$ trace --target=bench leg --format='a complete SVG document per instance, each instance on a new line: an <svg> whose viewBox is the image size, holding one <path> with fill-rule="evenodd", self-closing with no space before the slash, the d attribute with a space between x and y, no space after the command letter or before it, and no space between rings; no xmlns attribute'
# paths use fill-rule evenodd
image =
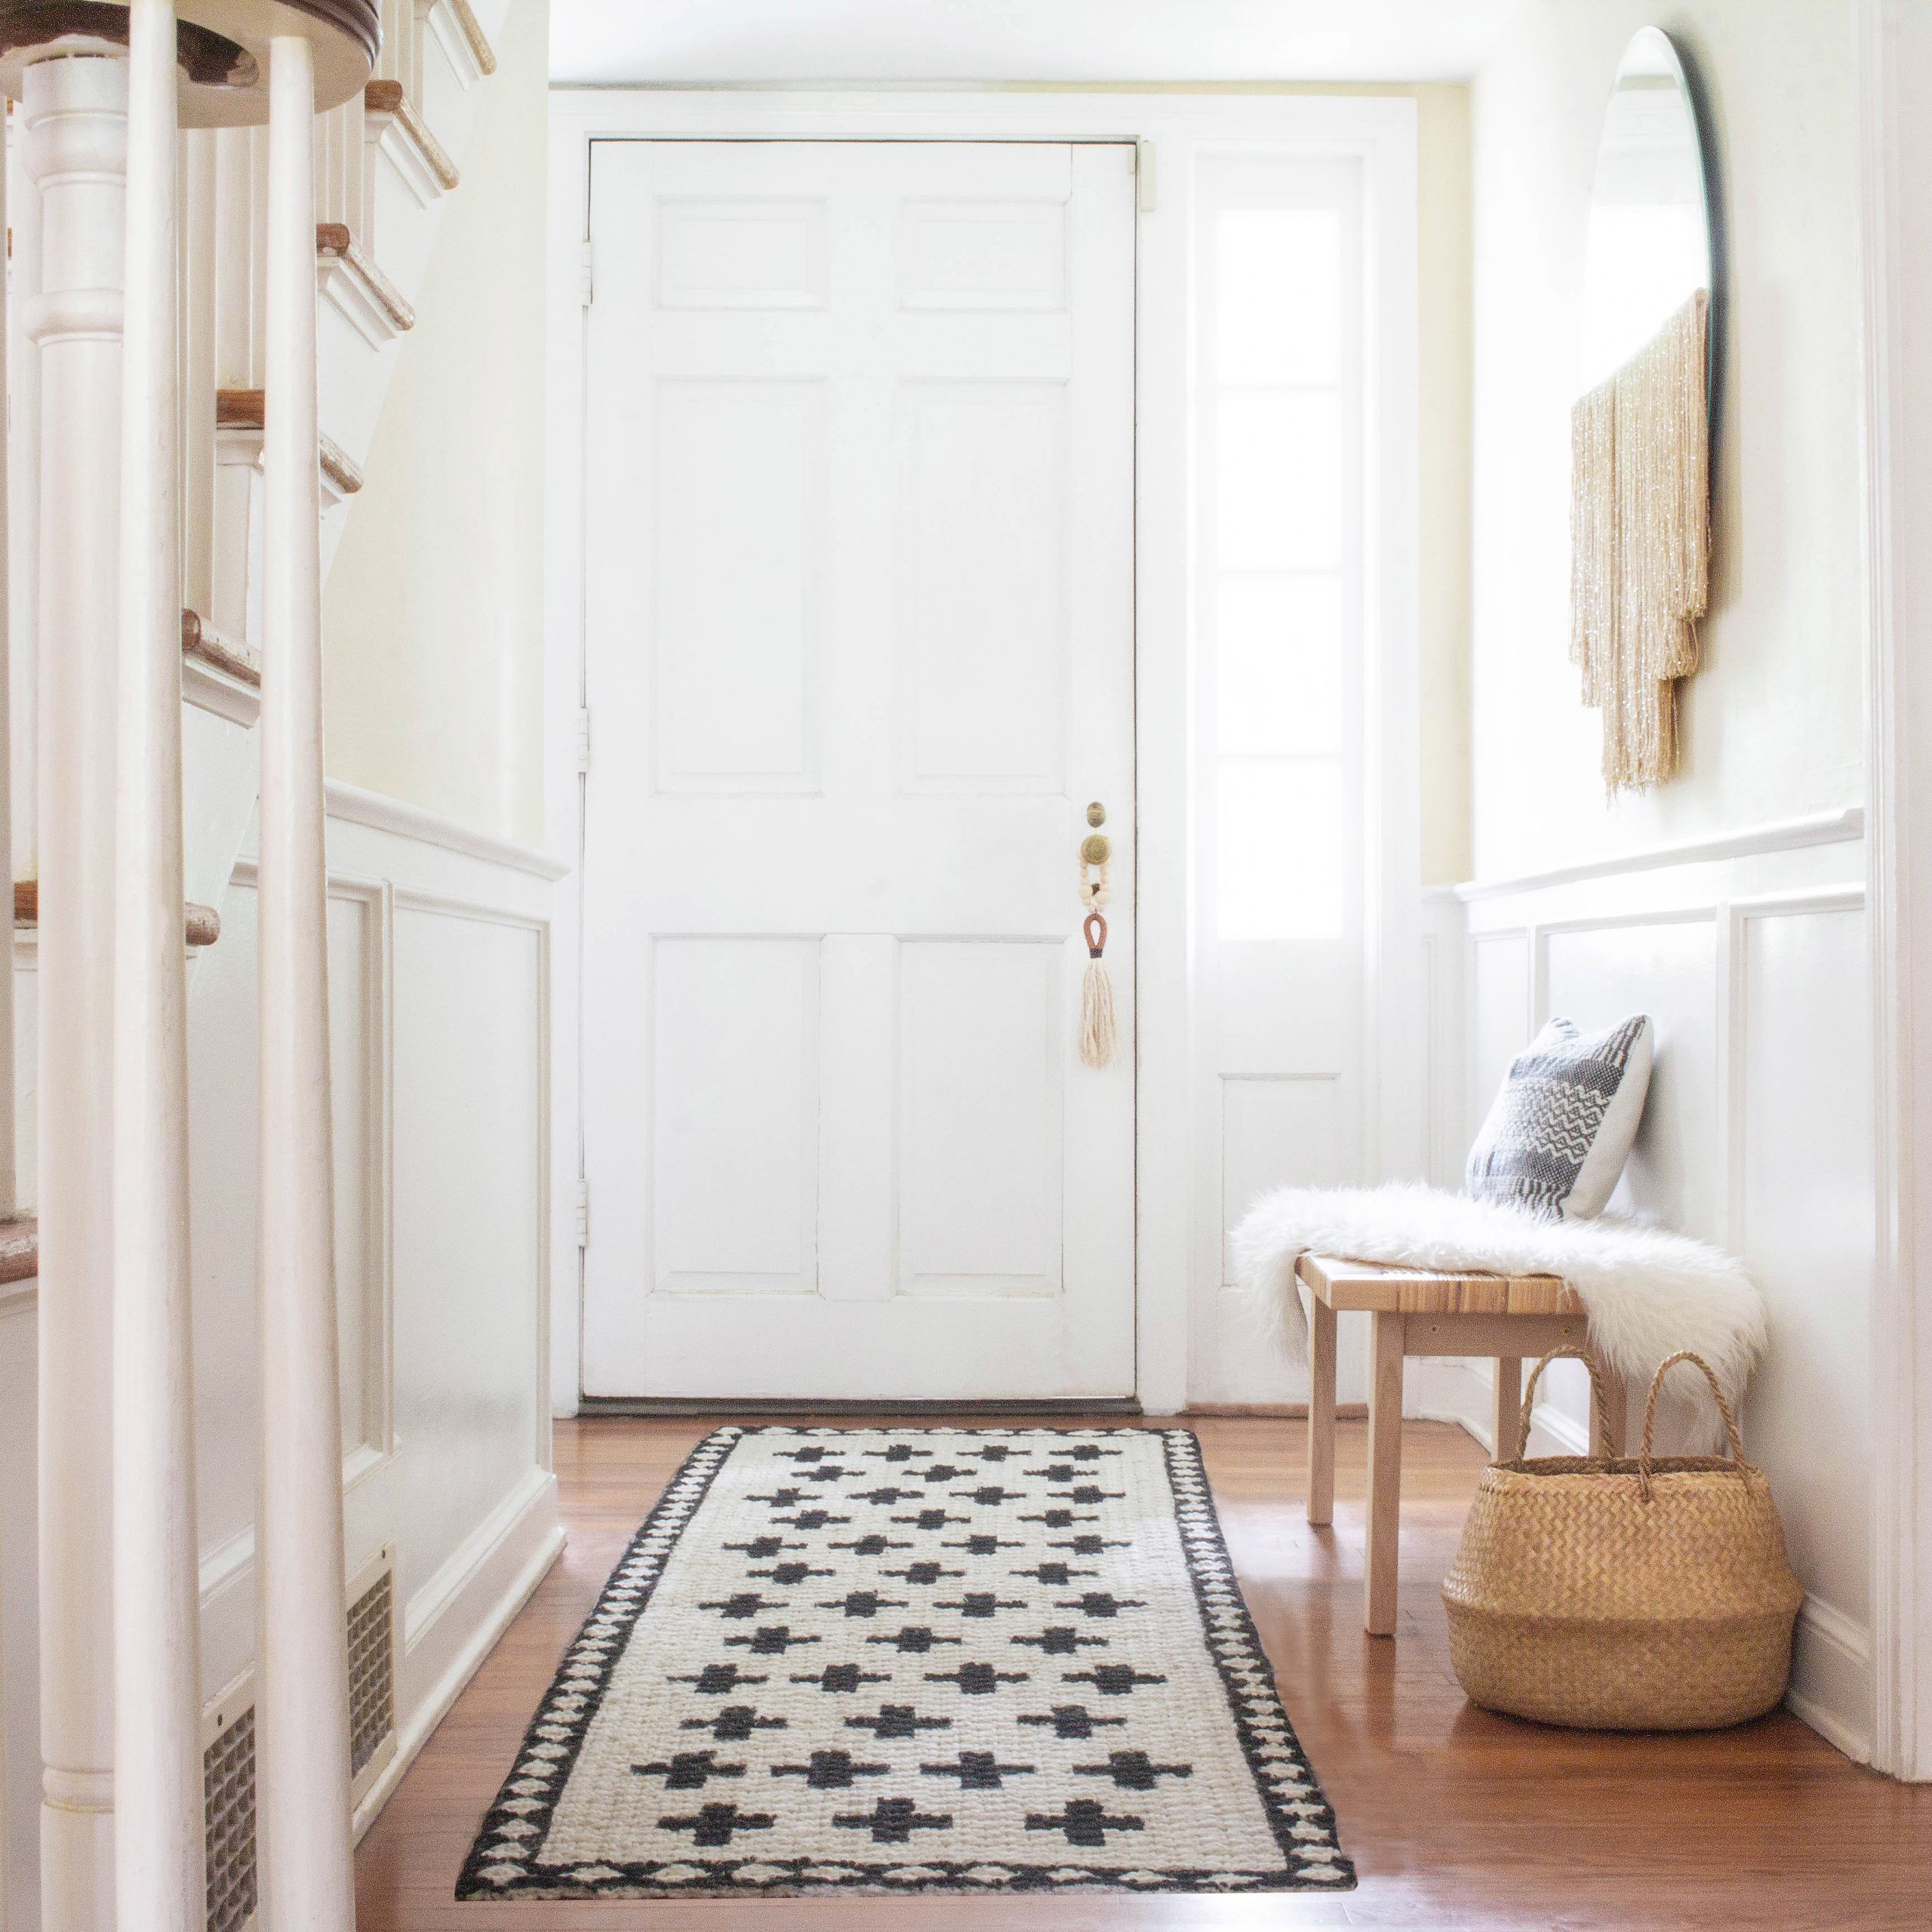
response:
<svg viewBox="0 0 1932 1932"><path fill-rule="evenodd" d="M1367 1500L1365 1629L1372 1635L1393 1635L1396 1625L1401 1417L1405 1318L1399 1313L1377 1312L1373 1317L1373 1356L1369 1407L1369 1476Z"/></svg>
<svg viewBox="0 0 1932 1932"><path fill-rule="evenodd" d="M1493 1462L1511 1460L1517 1452L1521 1398L1521 1364L1520 1358L1496 1358L1493 1414Z"/></svg>
<svg viewBox="0 0 1932 1932"><path fill-rule="evenodd" d="M1333 1512L1337 1333L1336 1310L1318 1296L1310 1296L1310 1392L1309 1404L1306 1509L1309 1523L1319 1527L1331 1524Z"/></svg>

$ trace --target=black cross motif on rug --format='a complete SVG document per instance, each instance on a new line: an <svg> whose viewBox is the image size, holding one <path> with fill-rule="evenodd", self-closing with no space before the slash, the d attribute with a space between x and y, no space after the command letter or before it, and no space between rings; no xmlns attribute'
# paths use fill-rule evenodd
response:
<svg viewBox="0 0 1932 1932"><path fill-rule="evenodd" d="M782 1586L795 1586L812 1578L834 1576L837 1572L830 1568L814 1567L803 1561L792 1561L777 1564L770 1568L749 1571L750 1575L762 1580L771 1580Z"/></svg>
<svg viewBox="0 0 1932 1932"><path fill-rule="evenodd" d="M1143 1790L1156 1789L1158 1778L1164 1776L1185 1778L1192 1776L1192 1766L1186 1764L1159 1764L1152 1762L1143 1749L1125 1749L1109 1752L1107 1764L1073 1767L1075 1775L1111 1777L1118 1789Z"/></svg>
<svg viewBox="0 0 1932 1932"><path fill-rule="evenodd" d="M907 1626L890 1635L873 1635L864 1639L868 1644L889 1645L902 1654L921 1654L940 1645L961 1646L963 1638L937 1633L928 1627Z"/></svg>
<svg viewBox="0 0 1932 1932"><path fill-rule="evenodd" d="M692 1684L700 1695L726 1695L741 1684L761 1684L769 1681L765 1675L741 1673L734 1661L707 1665L697 1675L672 1675L667 1681Z"/></svg>
<svg viewBox="0 0 1932 1932"><path fill-rule="evenodd" d="M841 1663L826 1665L819 1672L792 1675L789 1681L799 1684L815 1684L823 1690L830 1693L854 1693L864 1684L889 1682L889 1673L866 1672L857 1663Z"/></svg>
<svg viewBox="0 0 1932 1932"><path fill-rule="evenodd" d="M1029 1606L1024 1599L1007 1599L998 1598L994 1592L969 1592L959 1599L934 1601L934 1609L957 1611L965 1618L990 1619L1002 1609L1027 1609Z"/></svg>
<svg viewBox="0 0 1932 1932"><path fill-rule="evenodd" d="M1047 1655L1076 1655L1084 1647L1106 1646L1108 1638L1083 1634L1072 1626L1051 1626L1035 1635L1015 1635L1008 1640L1016 1644L1037 1646Z"/></svg>
<svg viewBox="0 0 1932 1932"><path fill-rule="evenodd" d="M967 1573L962 1569L946 1567L936 1561L924 1560L911 1564L903 1569L883 1571L883 1576L901 1580L909 1583L924 1586L931 1586L943 1580L961 1577Z"/></svg>
<svg viewBox="0 0 1932 1932"><path fill-rule="evenodd" d="M945 1829L953 1825L952 1814L921 1813L915 1798L903 1797L880 1798L869 1813L844 1813L834 1814L833 1823L840 1829L869 1831L874 1842L903 1844L909 1841L913 1831Z"/></svg>
<svg viewBox="0 0 1932 1932"><path fill-rule="evenodd" d="M1113 1817L1097 1799L1066 1800L1060 1814L1051 1815L1029 1813L1025 1823L1028 1831L1063 1831L1069 1845L1098 1847L1106 1844L1106 1832L1137 1832L1144 1829L1144 1820L1134 1816Z"/></svg>
<svg viewBox="0 0 1932 1932"><path fill-rule="evenodd" d="M774 1764L771 1774L774 1777L801 1777L809 1788L818 1789L848 1789L857 1778L885 1776L891 1768L887 1764L856 1761L848 1750L840 1749L813 1750L808 1764Z"/></svg>
<svg viewBox="0 0 1932 1932"><path fill-rule="evenodd" d="M921 1730L951 1728L952 1718L918 1715L912 1705L883 1704L878 1712L872 1715L849 1717L844 1721L848 1727L870 1730L879 1741L915 1737Z"/></svg>
<svg viewBox="0 0 1932 1932"><path fill-rule="evenodd" d="M1139 1686L1164 1684L1168 1679L1160 1673L1143 1673L1128 1665L1103 1663L1088 1670L1063 1673L1065 1682L1090 1682L1102 1696L1128 1696Z"/></svg>
<svg viewBox="0 0 1932 1932"><path fill-rule="evenodd" d="M1088 1712L1082 1705L1054 1705L1048 1713L1022 1714L1017 1721L1027 1726L1052 1725L1057 1739L1083 1740L1090 1737L1096 1727L1124 1727L1129 1721L1124 1716L1098 1716Z"/></svg>
<svg viewBox="0 0 1932 1932"><path fill-rule="evenodd" d="M1075 1599L1057 1601L1054 1607L1078 1610L1090 1618L1112 1619L1122 1610L1146 1607L1144 1599L1121 1599L1115 1598L1109 1591L1088 1591Z"/></svg>
<svg viewBox="0 0 1932 1932"><path fill-rule="evenodd" d="M957 1778L961 1791L1002 1789L1004 1777L1036 1774L1037 1767L1032 1765L1001 1764L994 1752L981 1750L961 1750L953 1764L926 1763L920 1767L924 1776Z"/></svg>
<svg viewBox="0 0 1932 1932"><path fill-rule="evenodd" d="M873 1556L884 1554L891 1549L912 1549L917 1546L912 1540L889 1539L882 1534L874 1533L863 1535L854 1540L832 1542L830 1546L832 1549L848 1551L859 1555Z"/></svg>
<svg viewBox="0 0 1932 1932"><path fill-rule="evenodd" d="M1001 1684L1026 1681L1027 1672L1003 1671L989 1662L962 1662L954 1672L924 1673L927 1682L949 1681L955 1683L963 1694L975 1696L993 1694Z"/></svg>
<svg viewBox="0 0 1932 1932"><path fill-rule="evenodd" d="M820 1601L816 1607L821 1609L840 1609L848 1618L872 1618L882 1608L909 1607L908 1600L884 1598L870 1589L856 1589L848 1592L844 1597Z"/></svg>
<svg viewBox="0 0 1932 1932"><path fill-rule="evenodd" d="M727 1638L723 1640L726 1647L743 1647L758 1656L783 1656L792 1647L817 1644L823 1641L818 1635L794 1634L787 1625L761 1626L749 1634Z"/></svg>
<svg viewBox="0 0 1932 1932"><path fill-rule="evenodd" d="M697 1814L663 1817L657 1821L661 1829L678 1832L691 1831L694 1847L714 1847L730 1845L736 1832L769 1831L776 1822L771 1813L741 1813L733 1802L711 1802L700 1807Z"/></svg>
<svg viewBox="0 0 1932 1932"><path fill-rule="evenodd" d="M666 1790L703 1788L712 1778L741 1778L747 1768L743 1764L719 1764L714 1750L707 1749L698 1752L677 1753L667 1761L634 1764L631 1767L635 1775L664 1777Z"/></svg>
<svg viewBox="0 0 1932 1932"><path fill-rule="evenodd" d="M752 1705L734 1705L724 1707L711 1718L690 1718L681 1720L680 1728L688 1730L709 1730L717 1742L743 1742L752 1738L758 1730L788 1728L789 1721L782 1717L758 1715Z"/></svg>

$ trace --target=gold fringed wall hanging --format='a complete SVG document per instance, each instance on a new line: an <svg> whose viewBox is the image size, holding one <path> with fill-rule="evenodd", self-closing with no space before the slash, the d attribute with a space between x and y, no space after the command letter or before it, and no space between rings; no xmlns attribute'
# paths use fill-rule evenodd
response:
<svg viewBox="0 0 1932 1932"><path fill-rule="evenodd" d="M1698 290L1643 349L1574 405L1572 421L1572 659L1581 669L1583 702L1603 714L1602 773L1607 792L1647 789L1672 777L1678 765L1678 683L1698 668L1697 623L1707 610L1709 540L1706 348L1708 297Z"/></svg>
<svg viewBox="0 0 1932 1932"><path fill-rule="evenodd" d="M1081 1061L1091 1068L1103 1069L1112 1063L1117 1049L1117 1023L1112 986L1103 957L1108 930L1103 909L1109 900L1108 866L1111 842L1097 829L1081 841L1079 897L1085 910L1081 931L1090 955L1082 980L1078 1050ZM1087 809L1089 825L1097 827L1104 822L1105 809L1097 802Z"/></svg>

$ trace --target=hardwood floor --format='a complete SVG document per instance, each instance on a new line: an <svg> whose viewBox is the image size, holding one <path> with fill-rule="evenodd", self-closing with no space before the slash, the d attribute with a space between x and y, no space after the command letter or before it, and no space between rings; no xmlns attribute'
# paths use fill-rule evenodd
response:
<svg viewBox="0 0 1932 1932"><path fill-rule="evenodd" d="M554 1667L631 1533L710 1421L601 1418L558 1426L555 1452L570 1542L555 1569L426 1747L364 1842L357 1858L359 1932L582 1932L634 1926L701 1932L955 1931L964 1927L1078 1932L1142 1927L1631 1927L1823 1928L1922 1927L1932 1921L1932 1787L1905 1787L1856 1767L1784 1712L1738 1731L1672 1738L1548 1731L1469 1706L1451 1674L1438 1589L1484 1458L1475 1444L1450 1426L1413 1423L1405 1428L1399 1634L1393 1641L1366 1638L1361 1628L1364 1425L1344 1421L1338 1432L1336 1523L1314 1531L1303 1519L1303 1425L1296 1420L1214 1416L1194 1419L1229 1545L1293 1720L1334 1805L1361 1884L1346 1896L688 1900L458 1905L451 1897L456 1872Z"/></svg>

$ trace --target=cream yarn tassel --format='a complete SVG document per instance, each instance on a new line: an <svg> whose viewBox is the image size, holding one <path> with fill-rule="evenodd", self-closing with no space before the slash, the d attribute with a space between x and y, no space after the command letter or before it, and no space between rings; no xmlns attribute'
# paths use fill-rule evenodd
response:
<svg viewBox="0 0 1932 1932"><path fill-rule="evenodd" d="M1112 1063L1118 1048L1118 1030L1112 988L1103 957L1108 925L1102 909L1109 899L1107 868L1104 863L1096 868L1082 865L1079 897L1088 909L1082 929L1091 958L1083 977L1078 1050L1082 1063L1092 1069L1103 1069ZM1097 875L1090 881L1087 875L1091 870Z"/></svg>
<svg viewBox="0 0 1932 1932"><path fill-rule="evenodd" d="M1093 958L1088 966L1083 977L1078 1049L1081 1060L1089 1067L1102 1069L1112 1063L1117 1050L1117 1021L1110 978L1103 961Z"/></svg>

